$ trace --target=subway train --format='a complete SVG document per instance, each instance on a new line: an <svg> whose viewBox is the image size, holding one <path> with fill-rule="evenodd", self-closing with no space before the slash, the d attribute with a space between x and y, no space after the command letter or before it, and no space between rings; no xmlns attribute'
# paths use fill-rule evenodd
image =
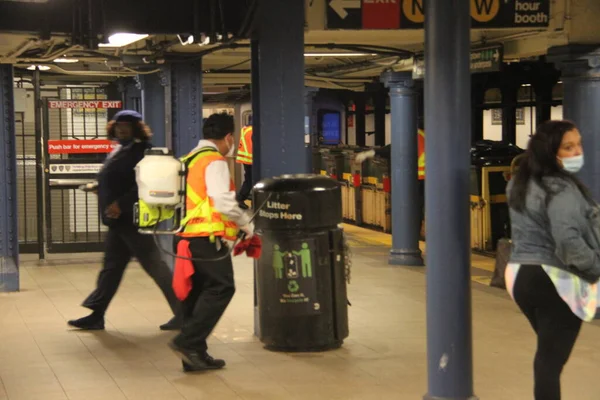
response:
<svg viewBox="0 0 600 400"><path fill-rule="evenodd" d="M342 213L345 222L391 234L391 185L389 160L378 157L356 164L355 154L373 147L374 121L372 110L367 110L365 118L367 147L355 146L354 112L345 102L330 95L317 93L312 102L311 121L313 173L329 176L339 181L342 186ZM506 183L510 175L510 166L514 157L524 152L514 145L488 140L484 140L474 144L471 150L472 163L470 180L471 236L471 246L473 250L482 254L493 255L499 239L510 235L510 231L505 191ZM250 92L234 93L228 92L205 97L204 118L215 112L226 112L234 116L236 127L236 140L238 140L242 127L248 125L252 115ZM229 163L237 188L243 181L243 167L232 158ZM390 143L390 117L389 112L386 116L386 143Z"/></svg>

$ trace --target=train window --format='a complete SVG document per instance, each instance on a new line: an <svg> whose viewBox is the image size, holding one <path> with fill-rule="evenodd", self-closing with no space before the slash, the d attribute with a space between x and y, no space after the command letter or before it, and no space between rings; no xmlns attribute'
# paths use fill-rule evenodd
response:
<svg viewBox="0 0 600 400"><path fill-rule="evenodd" d="M325 145L336 145L341 143L341 114L339 111L325 110L320 110L318 114L318 118L319 128L321 139L321 143Z"/></svg>
<svg viewBox="0 0 600 400"><path fill-rule="evenodd" d="M252 125L252 111L244 111L242 115L242 122L243 126L248 126Z"/></svg>

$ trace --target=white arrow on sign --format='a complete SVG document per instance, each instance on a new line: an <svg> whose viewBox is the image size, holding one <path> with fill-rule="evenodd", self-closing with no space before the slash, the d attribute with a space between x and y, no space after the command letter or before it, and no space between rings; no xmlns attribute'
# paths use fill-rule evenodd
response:
<svg viewBox="0 0 600 400"><path fill-rule="evenodd" d="M348 14L346 9L361 9L361 0L332 0L329 5L342 19L346 18Z"/></svg>
<svg viewBox="0 0 600 400"><path fill-rule="evenodd" d="M494 60L497 62L499 61L500 55L498 50L496 49L493 55Z"/></svg>

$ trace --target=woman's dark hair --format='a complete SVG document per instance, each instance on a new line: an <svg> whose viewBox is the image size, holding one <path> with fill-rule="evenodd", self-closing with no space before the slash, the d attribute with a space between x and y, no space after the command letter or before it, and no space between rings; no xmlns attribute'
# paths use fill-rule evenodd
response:
<svg viewBox="0 0 600 400"><path fill-rule="evenodd" d="M142 141L148 141L152 138L152 133L148 125L147 125L142 121L133 121L129 122L132 126L132 134L134 139L138 139ZM108 122L106 129L107 133L108 140L112 140L116 139L116 134L115 130L117 121L112 120Z"/></svg>
<svg viewBox="0 0 600 400"><path fill-rule="evenodd" d="M531 137L525 154L518 164L518 169L513 179L513 186L508 200L509 206L517 211L521 212L525 209L527 192L530 181L534 181L547 193L546 204L550 201L554 194L542 179L550 176L562 178L575 184L587 200L592 200L587 188L572 174L565 171L558 162L557 156L564 134L577 128L573 122L565 120L558 121L547 121L538 126L536 133Z"/></svg>

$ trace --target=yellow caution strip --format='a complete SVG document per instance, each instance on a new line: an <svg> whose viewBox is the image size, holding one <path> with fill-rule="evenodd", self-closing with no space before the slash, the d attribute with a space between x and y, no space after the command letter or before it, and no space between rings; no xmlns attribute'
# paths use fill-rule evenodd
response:
<svg viewBox="0 0 600 400"><path fill-rule="evenodd" d="M472 281L488 286L490 286L491 281L492 277L490 276L473 276L471 277Z"/></svg>
<svg viewBox="0 0 600 400"><path fill-rule="evenodd" d="M390 234L379 232L349 224L342 224L345 232L348 236L348 243L351 248L367 248L375 246L379 247L384 246L389 248L392 244L392 239ZM473 253L471 260L472 267L478 269L493 272L495 268L493 259L479 255ZM491 276L472 275L472 281L489 286L491 280ZM422 242L422 250L424 250Z"/></svg>

